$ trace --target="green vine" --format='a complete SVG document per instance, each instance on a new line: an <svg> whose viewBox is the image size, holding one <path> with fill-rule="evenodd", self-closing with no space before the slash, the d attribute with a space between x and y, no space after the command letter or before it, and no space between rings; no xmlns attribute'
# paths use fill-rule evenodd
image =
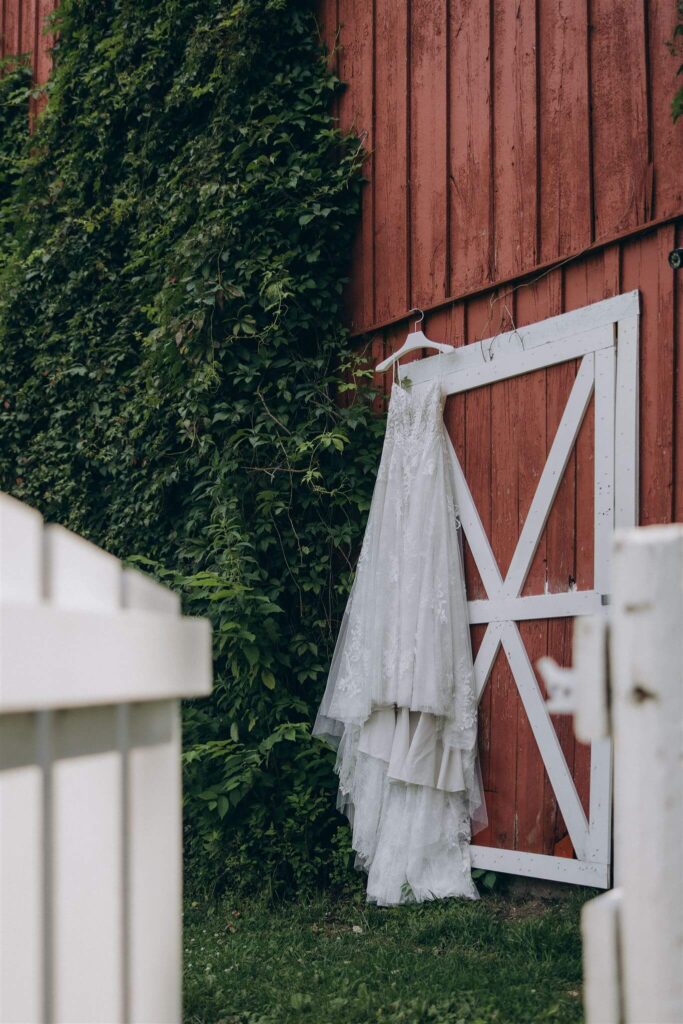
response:
<svg viewBox="0 0 683 1024"><path fill-rule="evenodd" d="M29 127L27 112L32 86L32 73L24 61L0 60L0 275L8 259L15 242L16 224L16 212L15 196L21 177L23 163L22 159L29 138Z"/></svg>
<svg viewBox="0 0 683 1024"><path fill-rule="evenodd" d="M360 153L357 139L339 137L328 109L338 84L321 53L311 2L297 0L63 0L48 105L20 162L3 134L0 159L1 220L17 227L0 242L6 256L0 279L0 486L122 557L129 557L182 591L187 612L211 616L215 640L215 689L212 699L185 707L186 836L193 870L245 885L307 886L344 874L348 861L348 837L335 808L331 754L310 738L310 725L323 685L373 482L381 423L370 413L368 373L351 356L341 321L341 295L360 198ZM1 118L12 117L5 88Z"/></svg>

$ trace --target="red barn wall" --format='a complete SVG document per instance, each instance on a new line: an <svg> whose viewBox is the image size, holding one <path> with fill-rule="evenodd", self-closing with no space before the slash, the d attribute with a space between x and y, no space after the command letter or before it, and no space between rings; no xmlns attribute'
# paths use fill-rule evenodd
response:
<svg viewBox="0 0 683 1024"><path fill-rule="evenodd" d="M30 55L35 79L38 84L45 84L49 75L50 66L49 49L52 41L47 31L46 20L55 8L57 0L0 0L0 58L21 54Z"/></svg>
<svg viewBox="0 0 683 1024"><path fill-rule="evenodd" d="M683 271L676 276L666 261L670 249L683 243L683 124L673 125L670 114L679 62L667 50L677 16L672 0L318 0L319 24L337 73L346 86L335 107L341 128L359 133L368 152L362 218L351 263L347 302L348 325L376 362L404 341L411 306L427 310L426 334L458 346L636 288L641 304L640 457L640 522L644 525L683 519ZM567 364L447 400L446 422L504 575L577 368ZM490 824L481 843L539 853L573 855L565 829L505 658L500 653L481 703L480 739ZM592 586L593 412L589 409L530 573L525 593ZM548 652L562 664L570 659L571 621L549 620L520 625L532 661ZM554 724L586 809L589 789L590 753L573 739L570 720L557 717ZM469 597L486 596L468 553L466 569ZM475 652L485 627L473 628Z"/></svg>

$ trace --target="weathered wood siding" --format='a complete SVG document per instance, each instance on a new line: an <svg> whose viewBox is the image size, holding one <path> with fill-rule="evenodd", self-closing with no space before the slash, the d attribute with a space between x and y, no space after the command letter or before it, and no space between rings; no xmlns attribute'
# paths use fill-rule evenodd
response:
<svg viewBox="0 0 683 1024"><path fill-rule="evenodd" d="M348 84L336 107L341 127L357 131L368 149L363 214L350 270L348 324L376 361L403 343L411 306L428 309L426 334L459 346L632 289L641 294L640 524L683 520L683 276L673 274L666 261L670 249L683 243L683 125L673 125L670 115L677 63L667 49L676 19L674 0L405 0L319 0L320 26L339 77ZM445 418L502 572L506 571L576 372L576 365L566 364L448 399ZM490 823L481 843L531 852L572 856L572 849L506 660L499 654L481 706L481 749ZM593 448L594 415L591 404L525 585L524 594L592 586ZM561 664L570 660L571 620L522 623L521 632L532 660L548 652ZM590 778L590 753L574 740L569 720L557 716L554 724L586 809ZM466 554L469 598L486 596L470 555ZM485 627L472 630L476 651Z"/></svg>
<svg viewBox="0 0 683 1024"><path fill-rule="evenodd" d="M47 32L46 20L56 7L56 0L0 0L0 58L21 54L30 55L36 82L43 85L49 76L50 64L49 50L51 45L51 38Z"/></svg>
<svg viewBox="0 0 683 1024"><path fill-rule="evenodd" d="M347 88L337 104L341 128L359 133L369 150L362 239L351 269L348 322L356 333L401 316L412 306L427 307L510 279L651 222L677 215L683 209L683 131L669 117L678 61L666 49L677 19L672 0L406 0L319 0L321 35L333 53L331 60Z"/></svg>

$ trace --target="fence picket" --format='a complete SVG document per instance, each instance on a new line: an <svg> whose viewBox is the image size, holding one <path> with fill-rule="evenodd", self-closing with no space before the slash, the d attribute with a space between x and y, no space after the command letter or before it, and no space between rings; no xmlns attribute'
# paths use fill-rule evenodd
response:
<svg viewBox="0 0 683 1024"><path fill-rule="evenodd" d="M43 841L43 778L38 755L37 721L33 714L0 717L0 964L0 1020L5 1024L22 1024L27 1021L44 1022L43 886L41 849ZM36 511L6 495L0 493L0 601L34 605L42 596L42 519ZM0 648L5 640L0 618ZM0 697L6 680L0 675Z"/></svg>
<svg viewBox="0 0 683 1024"><path fill-rule="evenodd" d="M158 701L129 707L126 785L127 827L128 1018L131 1024L145 1024L152 1018L160 1024L181 1020L181 984L182 934L181 928L182 842L180 761L181 741L179 710L175 701ZM123 581L123 600L125 608L158 612L172 616L180 614L179 597L135 570L125 570Z"/></svg>
<svg viewBox="0 0 683 1024"><path fill-rule="evenodd" d="M57 710L53 717L53 756L51 785L52 849L52 983L54 1020L71 1024L122 1021L124 1006L123 963L123 765L118 745L117 714L115 707ZM121 567L119 561L62 527L50 525L46 529L46 593L51 605L61 609L118 611L121 599ZM84 828L84 809L88 826Z"/></svg>

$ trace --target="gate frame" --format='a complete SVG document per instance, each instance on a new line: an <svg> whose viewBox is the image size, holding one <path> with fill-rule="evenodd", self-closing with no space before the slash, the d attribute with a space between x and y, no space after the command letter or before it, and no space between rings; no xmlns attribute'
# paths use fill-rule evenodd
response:
<svg viewBox="0 0 683 1024"><path fill-rule="evenodd" d="M475 661L477 693L480 700L500 647L504 649L520 697L573 846L577 859L475 845L471 847L473 867L608 889L611 883L612 768L610 740L604 738L591 743L589 815L587 819L518 627L520 621L605 613L609 601L611 540L614 529L638 525L638 368L639 292L635 290L399 368L400 378L416 388L439 377L446 394L459 393L579 358L580 364L505 577L501 574L453 444L449 445L462 526L488 597L468 602L470 624L488 624ZM594 589L520 596L568 461L593 394L595 398L594 477Z"/></svg>

